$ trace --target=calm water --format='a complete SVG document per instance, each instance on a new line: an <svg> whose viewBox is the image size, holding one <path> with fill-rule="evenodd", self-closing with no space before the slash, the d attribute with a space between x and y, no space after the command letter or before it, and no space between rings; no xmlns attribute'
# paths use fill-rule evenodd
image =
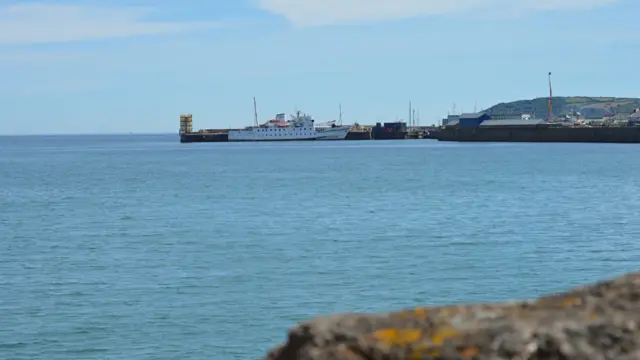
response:
<svg viewBox="0 0 640 360"><path fill-rule="evenodd" d="M296 322L321 313L388 310L423 304L501 300L530 297L637 269L640 256L640 179L639 147L635 145L575 144L461 144L418 141L251 144L180 144L171 136L0 137L0 359L256 359L285 338L286 330Z"/></svg>

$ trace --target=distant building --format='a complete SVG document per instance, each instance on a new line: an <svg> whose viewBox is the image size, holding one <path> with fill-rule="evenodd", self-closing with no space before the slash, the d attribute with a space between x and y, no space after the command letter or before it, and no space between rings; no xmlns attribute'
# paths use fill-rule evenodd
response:
<svg viewBox="0 0 640 360"><path fill-rule="evenodd" d="M457 125L457 123L459 119L459 115L448 115L448 117L443 119L442 120L442 126L446 126L451 124L455 122Z"/></svg>
<svg viewBox="0 0 640 360"><path fill-rule="evenodd" d="M628 125L631 126L640 125L640 109L634 109L633 113L628 117Z"/></svg>
<svg viewBox="0 0 640 360"><path fill-rule="evenodd" d="M457 119L452 119L448 121L447 121L446 125L443 126L448 127L455 127L459 125L459 118L455 118ZM445 120L447 119L442 119Z"/></svg>
<svg viewBox="0 0 640 360"><path fill-rule="evenodd" d="M532 119L536 118L535 113L523 113L497 113L495 114L488 114L490 115L492 120L504 120L509 119L507 120L521 119L523 120Z"/></svg>
<svg viewBox="0 0 640 360"><path fill-rule="evenodd" d="M478 127L483 121L490 120L492 117L485 113L468 113L464 114L461 114L459 118L459 127Z"/></svg>
<svg viewBox="0 0 640 360"><path fill-rule="evenodd" d="M547 123L542 119L519 119L504 119L494 120L494 119L483 121L478 127L490 127L494 126L505 127L526 127L546 125Z"/></svg>

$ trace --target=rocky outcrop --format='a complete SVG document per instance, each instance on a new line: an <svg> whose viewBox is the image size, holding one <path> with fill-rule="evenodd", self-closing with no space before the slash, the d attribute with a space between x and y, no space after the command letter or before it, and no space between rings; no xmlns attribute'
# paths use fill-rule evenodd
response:
<svg viewBox="0 0 640 360"><path fill-rule="evenodd" d="M618 278L531 301L497 304L482 304L442 307L425 307L385 314L343 314L316 318L290 330L287 342L268 353L265 360L377 360L432 359L503 359L606 360L640 360L640 273L631 273Z"/></svg>

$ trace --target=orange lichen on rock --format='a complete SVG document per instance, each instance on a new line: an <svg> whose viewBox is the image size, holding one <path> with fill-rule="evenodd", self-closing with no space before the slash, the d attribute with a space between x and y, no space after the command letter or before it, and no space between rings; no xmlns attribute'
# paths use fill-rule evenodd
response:
<svg viewBox="0 0 640 360"><path fill-rule="evenodd" d="M419 347L412 350L410 357L409 355L409 360L422 360L427 356L431 358L435 358L439 357L441 353L440 353L439 349L435 348L425 348Z"/></svg>
<svg viewBox="0 0 640 360"><path fill-rule="evenodd" d="M442 329L435 332L432 338L432 342L437 345L441 345L448 339L454 337L460 336L461 334L460 332L452 327L446 327Z"/></svg>
<svg viewBox="0 0 640 360"><path fill-rule="evenodd" d="M276 347L268 353L264 360L461 360L525 359L604 360L640 360L640 306L640 271L562 293L551 294L534 301L512 302L502 304L492 303L406 309L394 313L370 314L354 313L319 317L303 323L290 330L287 343Z"/></svg>
<svg viewBox="0 0 640 360"><path fill-rule="evenodd" d="M407 310L396 312L390 315L393 317L400 318L406 318L404 319L410 318L425 319L429 317L429 314L430 310L426 308L422 307L418 307L418 308Z"/></svg>
<svg viewBox="0 0 640 360"><path fill-rule="evenodd" d="M426 308L422 308L420 307L415 309L415 315L420 318L427 318L428 316L428 311Z"/></svg>
<svg viewBox="0 0 640 360"><path fill-rule="evenodd" d="M581 305L583 302L582 298L577 296L568 296L560 298L556 297L546 297L541 299L536 302L536 305L547 307L558 307L567 308L579 305Z"/></svg>
<svg viewBox="0 0 640 360"><path fill-rule="evenodd" d="M582 299L578 297L567 297L562 300L562 305L565 307L570 307L575 305L579 305L582 303Z"/></svg>
<svg viewBox="0 0 640 360"><path fill-rule="evenodd" d="M416 341L420 339L423 333L418 329L401 329L387 328L385 329L378 330L373 333L373 337L377 340L384 342L390 345L395 345L402 346L407 345Z"/></svg>
<svg viewBox="0 0 640 360"><path fill-rule="evenodd" d="M470 346L472 347L467 347L463 349L460 353L463 357L473 357L479 354L480 350L477 346Z"/></svg>

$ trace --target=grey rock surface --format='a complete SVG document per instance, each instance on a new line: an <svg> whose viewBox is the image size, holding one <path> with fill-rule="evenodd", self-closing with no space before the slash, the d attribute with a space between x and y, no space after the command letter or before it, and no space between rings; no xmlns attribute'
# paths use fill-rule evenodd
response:
<svg viewBox="0 0 640 360"><path fill-rule="evenodd" d="M542 297L537 300L498 304L477 304L443 307L423 307L383 314L342 314L320 317L303 323L289 331L287 341L267 354L264 360L362 360L447 359L564 360L640 360L640 271L566 292Z"/></svg>

